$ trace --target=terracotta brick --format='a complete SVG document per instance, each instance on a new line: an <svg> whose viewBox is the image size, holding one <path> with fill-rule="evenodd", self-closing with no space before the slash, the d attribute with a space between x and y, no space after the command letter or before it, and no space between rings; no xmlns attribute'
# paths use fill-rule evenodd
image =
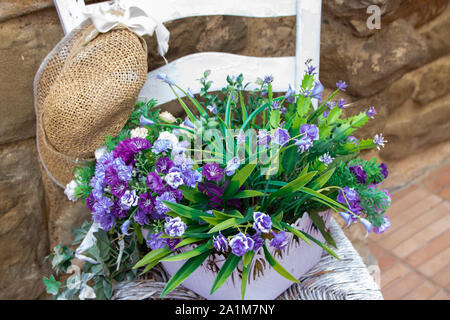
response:
<svg viewBox="0 0 450 320"><path fill-rule="evenodd" d="M448 291L450 291L450 265L449 265L434 275L433 279L432 277L433 282L440 286L444 288Z"/></svg>
<svg viewBox="0 0 450 320"><path fill-rule="evenodd" d="M394 248L401 243L427 227L430 224L448 214L446 206L438 206L442 201L438 196L431 195L410 209L407 214L397 217L397 219L392 219L391 224L391 230L390 234L386 233L386 236L378 242L381 246L389 250Z"/></svg>
<svg viewBox="0 0 450 320"><path fill-rule="evenodd" d="M435 285L431 282L430 281L426 281L420 285L402 298L404 300L422 300L429 299L434 295L441 289Z"/></svg>
<svg viewBox="0 0 450 320"><path fill-rule="evenodd" d="M431 300L450 300L450 295L443 289L440 290L440 291L431 298Z"/></svg>
<svg viewBox="0 0 450 320"><path fill-rule="evenodd" d="M386 270L390 267L397 261L398 261L395 257L387 253L380 258L378 260L378 265L381 271L382 272Z"/></svg>
<svg viewBox="0 0 450 320"><path fill-rule="evenodd" d="M424 188L418 188L410 192L401 198L397 201L392 201L392 205L387 211L387 215L392 217L403 214L405 211L431 194L429 191Z"/></svg>
<svg viewBox="0 0 450 320"><path fill-rule="evenodd" d="M437 255L420 266L419 265L418 270L427 276L431 278L432 277L443 269L449 264L450 260L450 247L443 251Z"/></svg>
<svg viewBox="0 0 450 320"><path fill-rule="evenodd" d="M409 269L405 264L399 261L395 263L389 268L384 272L381 273L381 288L383 288L390 284L394 281L399 279L408 274L410 270Z"/></svg>
<svg viewBox="0 0 450 320"><path fill-rule="evenodd" d="M436 221L421 231L415 234L414 236L402 243L392 250L394 254L401 258L405 258L410 254L423 246L429 241L444 232L450 229L450 215L448 215Z"/></svg>
<svg viewBox="0 0 450 320"><path fill-rule="evenodd" d="M438 192L444 187L450 185L450 165L448 165L438 170L429 176L428 182L425 182L425 186L430 190L433 192Z"/></svg>
<svg viewBox="0 0 450 320"><path fill-rule="evenodd" d="M424 246L418 250L409 255L405 260L409 264L414 267L416 267L435 256L435 255L444 250L449 246L450 242L450 230L449 230L430 241Z"/></svg>
<svg viewBox="0 0 450 320"><path fill-rule="evenodd" d="M412 271L402 278L396 281L387 287L383 288L382 293L386 300L394 300L400 299L419 286L425 282L425 278L416 272Z"/></svg>
<svg viewBox="0 0 450 320"><path fill-rule="evenodd" d="M450 164L448 164L436 170L423 179L422 179L420 183L428 187L432 185L434 181L441 178L447 174L449 171L450 173Z"/></svg>
<svg viewBox="0 0 450 320"><path fill-rule="evenodd" d="M450 187L445 187L447 188L442 189L439 193L438 195L443 198L449 201L450 201Z"/></svg>

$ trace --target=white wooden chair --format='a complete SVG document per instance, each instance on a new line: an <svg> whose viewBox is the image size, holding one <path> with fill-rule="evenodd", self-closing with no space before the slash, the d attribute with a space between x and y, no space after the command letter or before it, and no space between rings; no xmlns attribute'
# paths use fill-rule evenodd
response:
<svg viewBox="0 0 450 320"><path fill-rule="evenodd" d="M193 93L199 93L201 86L198 80L205 70L212 70L209 79L213 81L212 90L220 90L225 84L227 75L236 75L243 73L245 82L255 83L256 79L270 74L274 77L273 92L285 92L290 84L298 91L305 68L305 63L308 59L312 59L312 64L317 67L317 78L320 56L321 0L201 0L121 0L121 3L131 3L151 12L157 20L163 23L168 21L195 16L218 15L228 15L252 17L269 17L296 16L296 57L251 57L227 53L209 52L197 53L185 56L148 73L147 80L140 93L140 97L157 99L159 105L174 100L175 96L168 86L156 78L157 74L165 73L181 87L185 89L190 88ZM80 6L84 5L84 0L54 0L64 31L67 34L82 22L84 18L80 11ZM163 10L158 17L158 10L161 6L170 10ZM105 3L89 4L89 6L105 5ZM249 91L255 87L249 86Z"/></svg>

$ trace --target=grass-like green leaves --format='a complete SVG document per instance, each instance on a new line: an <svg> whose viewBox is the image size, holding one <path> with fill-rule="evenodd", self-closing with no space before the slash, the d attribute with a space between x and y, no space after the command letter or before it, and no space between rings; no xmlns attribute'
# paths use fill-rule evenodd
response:
<svg viewBox="0 0 450 320"><path fill-rule="evenodd" d="M248 164L238 171L235 174L230 181L224 192L223 196L226 200L227 199L233 198L234 193L235 194L248 178L255 168L256 168L257 164L253 164L251 163L249 164Z"/></svg>
<svg viewBox="0 0 450 320"><path fill-rule="evenodd" d="M291 281L298 283L300 283L297 279L288 272L284 267L280 265L270 253L267 248L265 244L264 243L263 248L265 256L266 259L269 263L274 269L276 271L282 276Z"/></svg>
<svg viewBox="0 0 450 320"><path fill-rule="evenodd" d="M230 254L227 258L221 269L219 271L212 286L210 294L212 294L218 289L222 286L232 273L235 268L236 268L238 264L241 259L241 257L233 254Z"/></svg>

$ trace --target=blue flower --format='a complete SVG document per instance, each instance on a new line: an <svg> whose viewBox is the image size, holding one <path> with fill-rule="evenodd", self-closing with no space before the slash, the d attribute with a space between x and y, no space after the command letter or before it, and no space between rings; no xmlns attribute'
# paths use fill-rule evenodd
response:
<svg viewBox="0 0 450 320"><path fill-rule="evenodd" d="M341 91L345 91L345 90L347 87L347 85L345 81L339 80L340 81L336 83L337 89L339 89Z"/></svg>
<svg viewBox="0 0 450 320"><path fill-rule="evenodd" d="M157 79L161 80L170 85L175 85L175 84L172 79L171 79L166 75L168 74L162 73L156 76Z"/></svg>
<svg viewBox="0 0 450 320"><path fill-rule="evenodd" d="M155 141L153 146L152 148L152 152L156 154L158 154L167 151L172 145L170 141L168 140L163 139L159 139Z"/></svg>
<svg viewBox="0 0 450 320"><path fill-rule="evenodd" d="M257 212L256 210L253 214L254 221L253 226L253 228L258 232L265 233L269 233L272 227L272 221L269 215L266 214L262 212Z"/></svg>
<svg viewBox="0 0 450 320"><path fill-rule="evenodd" d="M305 136L300 137L300 139L296 139L295 142L295 146L296 144L298 148L298 152L303 153L306 151L307 151L312 147L313 143L310 138L305 135Z"/></svg>
<svg viewBox="0 0 450 320"><path fill-rule="evenodd" d="M213 236L213 246L217 252L221 252L224 253L228 251L228 243L226 238L219 232L220 233L216 236Z"/></svg>
<svg viewBox="0 0 450 320"><path fill-rule="evenodd" d="M305 134L310 140L314 141L319 139L319 130L317 126L313 124L303 124L300 128L300 132L301 134Z"/></svg>
<svg viewBox="0 0 450 320"><path fill-rule="evenodd" d="M171 237L181 237L184 233L187 227L187 225L182 221L180 217L175 217L177 218L167 218L165 225L165 233Z"/></svg>
<svg viewBox="0 0 450 320"><path fill-rule="evenodd" d="M333 158L327 153L323 154L323 155L319 157L319 161L320 161L326 166L327 166L333 162L334 158Z"/></svg>
<svg viewBox="0 0 450 320"><path fill-rule="evenodd" d="M254 245L254 241L252 238L245 235L241 232L237 234L229 241L229 245L232 250L232 253L238 256L242 256L247 252L253 249Z"/></svg>
<svg viewBox="0 0 450 320"><path fill-rule="evenodd" d="M140 125L154 125L155 122L147 118L142 115L140 117Z"/></svg>
<svg viewBox="0 0 450 320"><path fill-rule="evenodd" d="M374 119L374 117L377 113L375 108L372 106L370 106L368 110L367 109L366 114L369 118Z"/></svg>
<svg viewBox="0 0 450 320"><path fill-rule="evenodd" d="M288 241L286 233L283 231L277 232L279 233L272 232L273 238L270 243L271 246L277 249L282 250L288 245Z"/></svg>
<svg viewBox="0 0 450 320"><path fill-rule="evenodd" d="M322 100L322 95L324 88L324 86L319 82L321 81L316 81L314 87L311 92L310 95L311 97L316 99L320 101Z"/></svg>
<svg viewBox="0 0 450 320"><path fill-rule="evenodd" d="M284 146L290 138L289 132L285 129L281 128L277 128L273 134L273 141L274 143L279 145Z"/></svg>
<svg viewBox="0 0 450 320"><path fill-rule="evenodd" d="M216 114L217 114L218 110L217 112L217 107L215 103L212 105L208 105L207 108L211 113Z"/></svg>

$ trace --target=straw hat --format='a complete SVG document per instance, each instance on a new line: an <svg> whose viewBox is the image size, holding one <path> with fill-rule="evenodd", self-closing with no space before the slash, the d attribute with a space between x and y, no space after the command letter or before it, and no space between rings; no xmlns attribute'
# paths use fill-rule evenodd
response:
<svg viewBox="0 0 450 320"><path fill-rule="evenodd" d="M132 112L139 93L146 80L147 74L147 49L145 41L140 36L121 25L116 26L106 33L98 33L90 22L85 22L62 39L44 60L37 73L34 82L35 108L37 124L37 140L38 152L44 168L51 179L62 188L73 179L73 168L94 159L94 151L104 143L106 136L116 136L124 126Z"/></svg>

